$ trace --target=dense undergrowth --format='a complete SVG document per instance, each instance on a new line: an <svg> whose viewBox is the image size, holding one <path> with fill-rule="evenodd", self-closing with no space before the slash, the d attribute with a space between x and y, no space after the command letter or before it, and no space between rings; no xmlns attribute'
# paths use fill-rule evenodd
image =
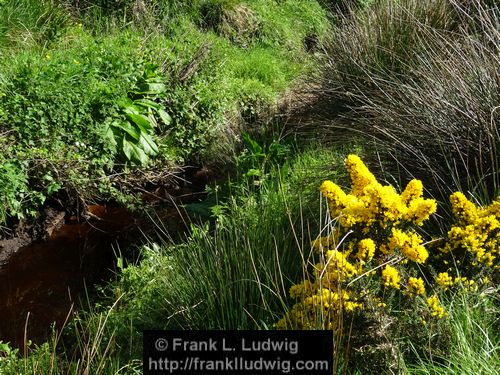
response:
<svg viewBox="0 0 500 375"><path fill-rule="evenodd" d="M253 122L276 110L279 97L292 87L304 74L310 72L316 61L314 54L321 44L329 27L324 11L316 2L300 1L158 1L13 1L7 0L0 3L0 147L1 151L0 188L2 198L0 222L36 215L42 204L49 199L60 204L82 201L112 199L124 202L130 201L136 186L140 187L147 182L162 183L180 166L229 162L239 135L247 122ZM313 40L315 45L307 46L305 40Z"/></svg>
<svg viewBox="0 0 500 375"><path fill-rule="evenodd" d="M208 200L184 208L197 215L185 240L173 242L157 222L160 235L142 245L140 260L128 263L119 258L117 279L102 288L100 301L88 301L61 333L41 345L32 345L24 357L6 344L1 344L0 372L8 374L141 373L142 329L239 329L322 328L335 329L334 373L497 374L500 350L498 285L499 197L498 68L499 8L493 1L405 0L356 1L356 7L339 6L337 1L319 1L330 13L332 35L325 50L329 59L319 86L311 56L328 31L324 12L311 2L221 1L168 2L118 1L97 11L106 2L50 3L57 29L31 7L27 7L41 24L27 35L11 13L8 26L0 28L3 51L13 50L13 60L2 54L4 68L0 80L9 88L16 76L25 92L0 97L1 102L26 111L8 113L14 120L4 135L1 183L8 187L6 216L40 204L49 193L64 189L82 197L99 176L99 183L89 196L122 197L109 173L123 173L137 167L155 174L159 167L226 157L244 122L258 123L299 75L309 71L323 120L306 126L316 146L242 135L245 149L232 160L236 170L231 181L210 187ZM359 140L356 144L331 142L339 131ZM44 99L30 106L31 95ZM34 121L52 115L57 121ZM88 178L69 176L71 169ZM35 58L22 50L39 51Z"/></svg>

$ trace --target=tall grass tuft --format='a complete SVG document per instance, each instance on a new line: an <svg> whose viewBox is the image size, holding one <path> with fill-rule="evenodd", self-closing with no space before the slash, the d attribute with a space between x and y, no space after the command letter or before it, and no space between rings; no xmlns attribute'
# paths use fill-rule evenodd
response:
<svg viewBox="0 0 500 375"><path fill-rule="evenodd" d="M382 153L396 161L399 168L406 166L406 172L422 179L435 196L444 200L454 190L468 191L486 202L498 194L500 186L500 134L498 128L500 117L500 60L498 47L500 43L500 11L499 6L476 0L466 3L454 0L405 0L401 1L383 0L366 10L343 17L329 48L329 63L325 69L322 93L331 105L324 108L328 116L338 113L339 107L349 126L325 121L325 131L340 128L357 132L375 141Z"/></svg>
<svg viewBox="0 0 500 375"><path fill-rule="evenodd" d="M54 1L40 0L5 0L0 3L0 47L7 47L26 48L38 44L49 45L62 35L65 29L70 24L70 16L65 12L63 7Z"/></svg>
<svg viewBox="0 0 500 375"><path fill-rule="evenodd" d="M500 372L500 339L498 332L499 316L497 290L491 288L488 295L472 296L464 293L449 301L447 308L450 312L449 320L450 332L450 352L445 358L420 356L416 366L408 366L408 373L417 375L432 374L452 374L461 375L492 374Z"/></svg>

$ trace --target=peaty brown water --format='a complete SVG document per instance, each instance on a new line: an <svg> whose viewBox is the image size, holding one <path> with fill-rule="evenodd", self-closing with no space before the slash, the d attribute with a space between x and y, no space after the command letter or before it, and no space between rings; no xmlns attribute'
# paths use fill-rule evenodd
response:
<svg viewBox="0 0 500 375"><path fill-rule="evenodd" d="M84 297L85 287L110 279L116 257L113 252L113 245L117 244L123 233L133 233L137 227L131 214L121 207L96 205L88 208L92 218L88 220L68 220L60 228L53 231L47 241L33 243L18 250L0 267L0 340L19 347L23 347L25 336L36 342L47 337L53 322L60 328L71 311L73 303Z"/></svg>

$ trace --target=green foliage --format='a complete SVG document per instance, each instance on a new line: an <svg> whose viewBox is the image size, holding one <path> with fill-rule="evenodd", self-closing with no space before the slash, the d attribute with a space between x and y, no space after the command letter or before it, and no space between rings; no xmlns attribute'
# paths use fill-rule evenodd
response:
<svg viewBox="0 0 500 375"><path fill-rule="evenodd" d="M270 327L282 309L288 286L300 275L300 249L305 240L293 234L307 231L308 226L316 226L316 209L308 210L310 201L316 203L316 192L312 190L299 190L296 186L282 181L282 175L275 169L268 177L276 183L263 186L259 191L238 189L239 194L212 207L212 224L193 225L190 236L180 244L165 243L160 245L153 243L143 246L140 263L123 266L118 281L104 289L109 302L83 318L82 325L94 326L120 296L119 308L109 313L104 336L112 339L99 343L104 349L110 341L117 350L114 354L128 360L140 357L142 342L141 333L143 329L217 329ZM297 158L288 171L289 180L297 184L304 182L296 177L300 175L318 184L322 173L334 162L339 162L340 157L337 152L324 150L315 153L319 158ZM277 248L277 238L285 239ZM240 182L246 187L246 179Z"/></svg>
<svg viewBox="0 0 500 375"><path fill-rule="evenodd" d="M153 137L155 133L155 128L159 127L159 121L163 129L169 126L172 120L170 116L165 110L162 104L157 102L165 98L166 88L162 78L154 73L155 66L147 66L143 78L139 80L135 89L133 92L134 100L128 98L118 103L119 110L116 119L112 120L105 132L110 143L118 148L127 161L140 166L145 166L148 162L150 157L156 156L159 151L158 146Z"/></svg>
<svg viewBox="0 0 500 375"><path fill-rule="evenodd" d="M449 340L445 345L451 350L444 355L428 355L432 353L423 353L417 354L415 364L408 364L408 373L417 375L432 374L464 374L468 375L481 374L491 374L498 373L500 369L499 363L500 341L498 326L499 309L498 300L498 290L490 289L486 294L478 295L472 295L468 293L458 293L448 300L445 306L450 313L448 324L450 335Z"/></svg>
<svg viewBox="0 0 500 375"><path fill-rule="evenodd" d="M245 150L236 158L236 162L238 170L245 177L249 179L255 185L259 185L265 181L271 171L276 168L280 168L281 176L286 176L288 169L285 162L290 152L290 147L278 140L274 140L267 146L262 146L247 133L243 133L242 137L244 142Z"/></svg>
<svg viewBox="0 0 500 375"><path fill-rule="evenodd" d="M30 216L36 216L38 206L45 201L46 196L51 195L54 191L58 189L58 185L50 185L49 189L46 193L34 191L30 189L27 176L24 170L18 161L14 160L3 160L0 164L0 189L3 193L0 199L0 224L5 223L6 219L10 216L20 219ZM46 179L51 179L47 175Z"/></svg>
<svg viewBox="0 0 500 375"><path fill-rule="evenodd" d="M112 1L5 1L0 8L0 67L0 127L11 143L5 154L6 160L22 160L21 176L30 182L26 184L3 183L10 204L3 214L18 216L39 206L43 200L62 189L85 199L105 199L128 200L129 190L122 185L131 169L140 168L150 170L168 168L174 163L197 163L211 159L223 163L228 159L245 124L240 119L253 121L276 105L277 98L295 83L298 77L311 69L314 58L305 50L303 42L311 33L319 37L328 29L325 14L316 2L302 1L269 2L260 0L244 1ZM110 181L107 176L117 173L122 177ZM41 199L23 199L22 194L32 197L40 194Z"/></svg>

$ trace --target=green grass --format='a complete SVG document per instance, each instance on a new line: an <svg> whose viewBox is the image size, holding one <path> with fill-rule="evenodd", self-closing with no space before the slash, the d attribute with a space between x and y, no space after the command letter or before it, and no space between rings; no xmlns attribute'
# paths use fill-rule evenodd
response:
<svg viewBox="0 0 500 375"><path fill-rule="evenodd" d="M293 159L285 174L271 168L269 176L259 188L248 187L245 179L231 188L232 196L211 206L211 224L193 225L191 234L180 245L169 242L153 243L142 247L141 262L121 268L117 280L103 290L104 296L98 304L79 311L75 319L68 323L61 339L52 341L38 348L31 348L27 360L11 358L7 361L0 361L0 370L27 373L38 367L42 373L78 373L88 365L94 374L111 373L121 366L132 369L141 357L143 329L270 329L281 316L288 301L288 290L291 284L301 279L304 260L310 250L310 240L318 230L318 212L319 206L317 188L322 179L339 177L331 167L342 163L343 153L327 150L313 150ZM48 363L47 357L52 356L54 365ZM79 364L75 361L83 356Z"/></svg>
<svg viewBox="0 0 500 375"><path fill-rule="evenodd" d="M457 295L447 303L447 310L451 313L447 323L450 332L449 351L445 356L420 356L416 365L409 366L408 370L409 374L468 374L492 374L500 372L500 339L498 330L499 322L498 290L491 288L485 294L472 296L465 294Z"/></svg>
<svg viewBox="0 0 500 375"><path fill-rule="evenodd" d="M267 137L264 127L286 92L297 86L305 75L317 78L319 48L306 49L309 42L321 48L330 29L325 12L316 1L223 0L146 2L140 10L129 0L65 2L0 0L0 225L35 215L43 204L66 196L87 201L112 199L131 204L137 186L130 177L137 170L151 178L180 165L227 161L238 166L237 181L212 188L209 200L185 209L200 214L206 221L193 223L189 235L181 242L170 241L166 232L142 246L140 261L127 263L120 257L116 280L102 287L99 299L84 302L63 331L40 345L29 345L25 356L0 343L0 374L136 374L141 372L142 329L270 329L293 303L288 297L289 287L303 279L310 253L310 242L322 229L318 187L325 178L344 184L342 161L345 148L303 150L290 159L291 148ZM455 0L397 1L382 0L369 7L364 2L354 14L330 16L336 23L322 94L335 104L325 112L333 119L341 108L352 122L349 132L377 138L381 153L369 156L387 166L389 152L394 151L396 168L392 170L394 181L407 181L407 176L426 172L439 195L460 187L488 200L496 190L498 134L494 130L498 91L494 79L498 60L490 45L499 36L494 27L498 8L458 8ZM359 331L348 337L347 349L338 360L339 373L363 373L390 368L407 373L498 373L498 301L494 284L489 290L450 296L445 305L449 318L423 325L416 309L401 316L398 309L381 316L360 316ZM159 151L134 163L123 149L124 139L143 151L147 145L127 136L134 132L149 135ZM247 138L247 152L232 158L240 134L251 125L264 135L260 145ZM137 108L154 130L132 121L126 107L146 98L153 107ZM316 128L320 142L327 140L337 125ZM336 1L320 1L325 8L338 5ZM442 235L436 226L431 233Z"/></svg>
<svg viewBox="0 0 500 375"><path fill-rule="evenodd" d="M227 192L219 186L220 199L209 199L204 204L212 215L204 224L192 225L191 233L185 240L175 243L167 239L152 241L142 247L140 262L124 265L121 258L116 280L103 288L99 302L85 302L72 321L68 322L62 334L39 346L31 345L25 357L15 355L8 346L0 347L6 357L0 361L0 372L8 374L81 374L85 369L96 374L112 374L119 370L129 374L139 373L141 367L142 329L271 329L293 303L288 296L290 286L303 279L310 260L310 242L320 230L320 205L317 188L324 179L344 182L341 164L345 155L343 151L313 149L288 159L285 166L273 164L261 178L259 186L249 185L246 174L241 175L242 180L229 184ZM476 292L467 292L459 288L442 300L449 317L444 319L429 319L427 325L422 325L419 308L403 314L404 306L380 315L363 314L352 322L356 326L346 331L345 344L349 348L342 352L337 364L338 373L363 373L390 368L407 374L448 373L495 373L498 369L498 300L493 283L488 289L483 286ZM159 231L163 230L162 224L157 222Z"/></svg>
<svg viewBox="0 0 500 375"><path fill-rule="evenodd" d="M22 0L17 2L6 0L0 8L0 94L1 164L15 165L21 180L30 180L28 187L11 182L12 168L0 170L2 194L9 197L5 208L0 213L0 222L11 225L19 218L33 216L45 201L52 199L96 201L111 199L135 204L134 192L143 182L128 178L135 168L154 176L161 170L186 165L228 161L238 143L239 134L248 124L273 113L281 97L317 66L317 56L306 50L304 39L314 36L321 43L329 27L326 15L317 2L303 1L197 1L188 3L179 1L144 2L140 10L133 1L102 2L98 1L64 2ZM147 128L126 116L130 102L146 99L169 117L168 121L151 107L135 106L135 113L148 118ZM153 84L157 88L152 91L143 88ZM38 199L23 199L27 195Z"/></svg>

